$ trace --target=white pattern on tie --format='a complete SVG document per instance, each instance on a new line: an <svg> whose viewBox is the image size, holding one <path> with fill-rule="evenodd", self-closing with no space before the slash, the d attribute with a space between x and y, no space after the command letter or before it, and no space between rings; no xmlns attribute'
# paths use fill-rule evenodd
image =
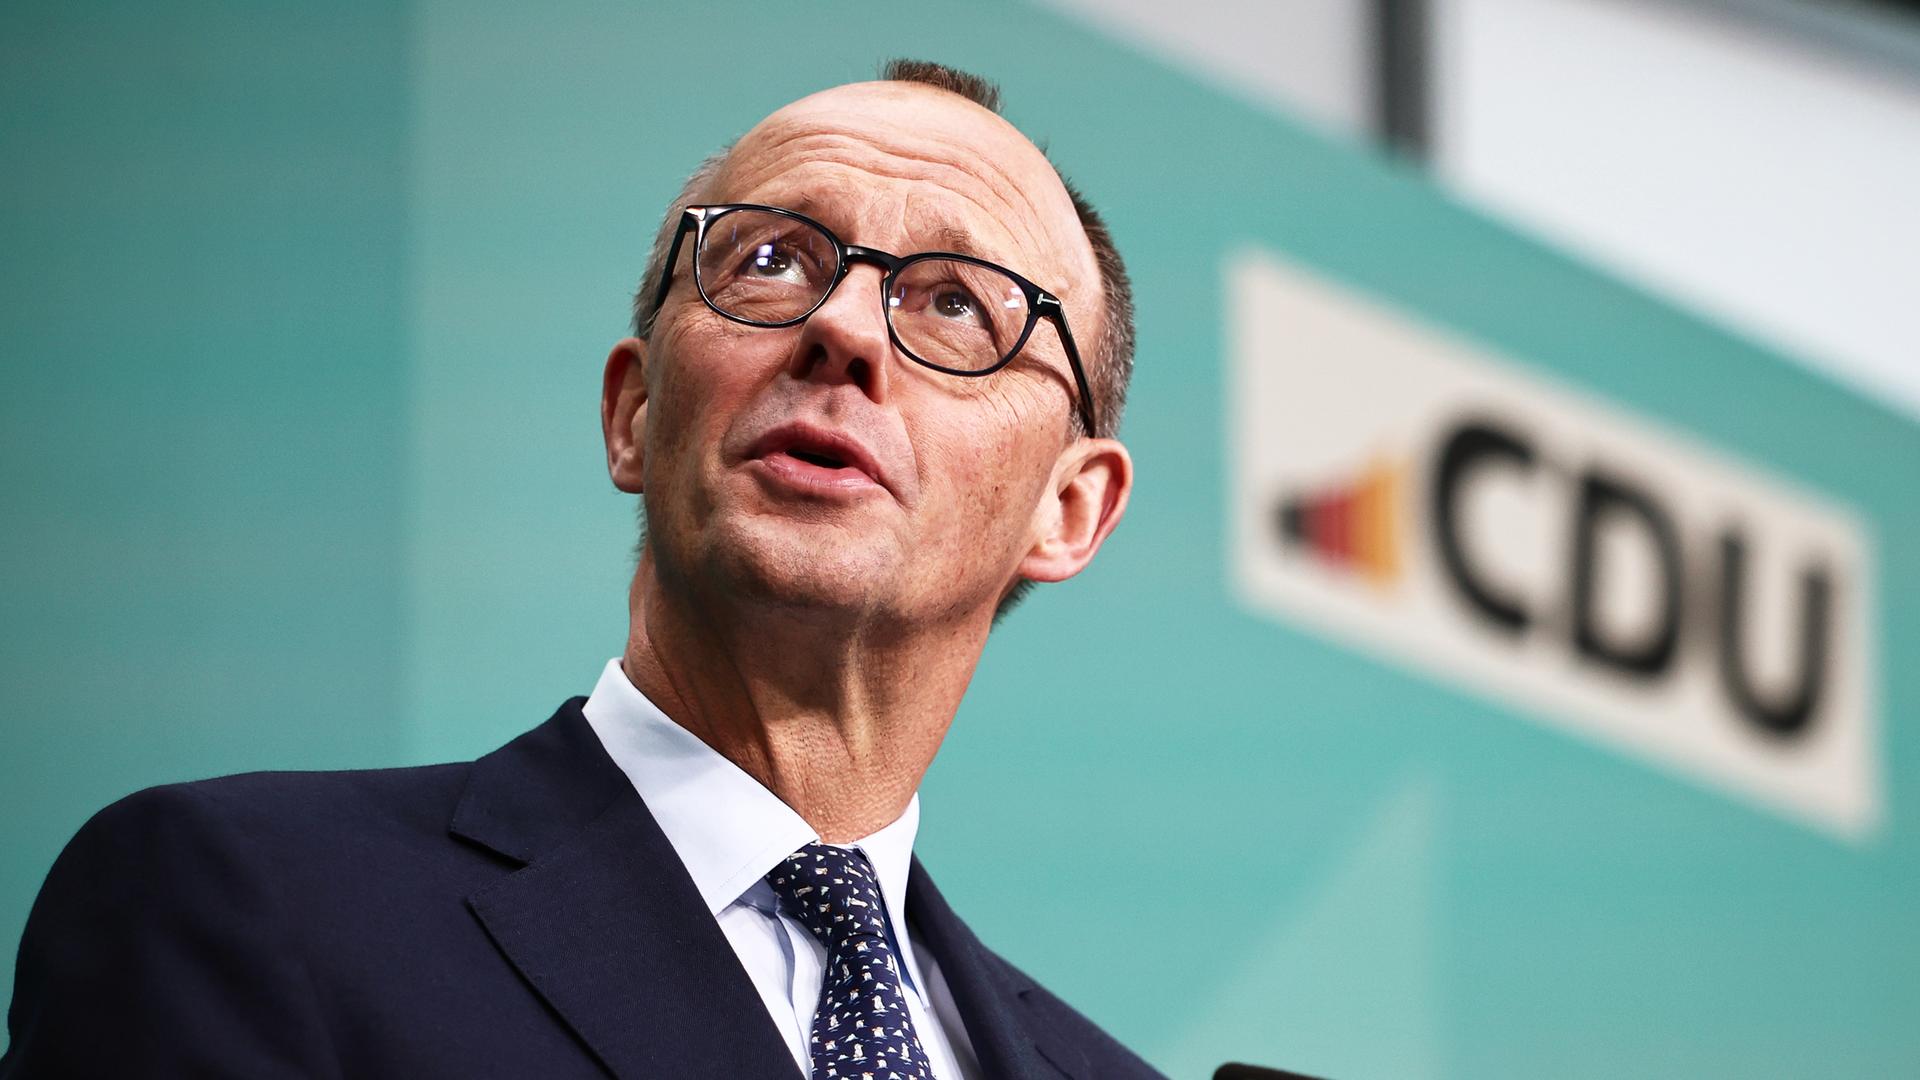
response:
<svg viewBox="0 0 1920 1080"><path fill-rule="evenodd" d="M886 934L883 903L875 876L862 853L815 842L788 857L766 876L784 910L809 930L827 950L826 972L838 974L824 980L812 1027L810 1042L813 1080L850 1080L874 1076L873 1068L905 1080L932 1080L931 1068L905 1008L892 1009L897 1025L890 1030L880 1019L889 1012L885 999L902 995L898 962ZM843 1023L851 1027L852 1035L843 1032Z"/></svg>

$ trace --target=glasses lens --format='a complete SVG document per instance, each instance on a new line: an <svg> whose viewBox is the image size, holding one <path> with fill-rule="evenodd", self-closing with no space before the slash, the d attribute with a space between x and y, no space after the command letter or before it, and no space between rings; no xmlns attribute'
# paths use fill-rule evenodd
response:
<svg viewBox="0 0 1920 1080"><path fill-rule="evenodd" d="M744 321L769 324L788 322L807 314L828 291L838 270L836 249L830 239L816 227L791 217L751 209L725 212L708 223L696 266L700 287L710 303L725 314Z"/></svg>
<svg viewBox="0 0 1920 1080"><path fill-rule="evenodd" d="M961 372L985 371L994 367L1013 352L1029 322L1025 291L1002 270L959 260L927 259L913 263L900 272L887 299L889 317L901 344L924 362Z"/></svg>

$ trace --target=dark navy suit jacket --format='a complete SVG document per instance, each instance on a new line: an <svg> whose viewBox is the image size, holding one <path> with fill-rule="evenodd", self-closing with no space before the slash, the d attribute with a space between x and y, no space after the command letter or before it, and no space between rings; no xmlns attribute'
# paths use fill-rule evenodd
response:
<svg viewBox="0 0 1920 1080"><path fill-rule="evenodd" d="M473 763L375 771L248 774L145 790L106 808L83 827L56 862L33 908L21 946L1 1078L106 1077L706 1078L796 1080L800 1073L748 977L647 808L587 725L576 697L541 726ZM982 944L952 912L916 859L911 872L907 918L947 979L984 1073L996 1080L1107 1080L1160 1075Z"/></svg>

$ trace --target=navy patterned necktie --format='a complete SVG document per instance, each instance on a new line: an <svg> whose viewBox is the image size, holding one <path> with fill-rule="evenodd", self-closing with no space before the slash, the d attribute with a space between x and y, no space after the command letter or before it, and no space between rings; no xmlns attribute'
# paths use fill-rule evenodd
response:
<svg viewBox="0 0 1920 1080"><path fill-rule="evenodd" d="M813 1080L932 1080L933 1074L913 1026L905 998L899 961L887 937L885 911L876 876L862 853L815 842L788 857L766 875L786 913L807 928L827 949L822 989L809 1037Z"/></svg>

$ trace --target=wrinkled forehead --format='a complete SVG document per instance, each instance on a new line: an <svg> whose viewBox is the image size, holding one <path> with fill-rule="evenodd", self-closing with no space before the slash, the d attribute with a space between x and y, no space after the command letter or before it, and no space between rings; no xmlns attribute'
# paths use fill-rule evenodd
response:
<svg viewBox="0 0 1920 1080"><path fill-rule="evenodd" d="M1003 118L954 94L913 84L878 82L840 86L799 100L767 116L734 146L708 194L713 201L759 202L803 210L841 231L846 242L872 246L905 245L898 255L933 248L952 249L964 237L975 254L1006 265L1053 292L1088 320L1097 277L1092 252L1064 186L1044 154Z"/></svg>

